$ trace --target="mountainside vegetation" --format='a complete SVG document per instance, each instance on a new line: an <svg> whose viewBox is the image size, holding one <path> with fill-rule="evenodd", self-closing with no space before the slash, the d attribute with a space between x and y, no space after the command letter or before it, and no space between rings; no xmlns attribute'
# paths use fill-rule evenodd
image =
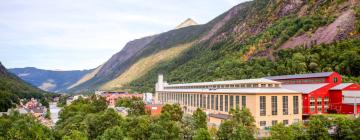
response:
<svg viewBox="0 0 360 140"><path fill-rule="evenodd" d="M40 99L45 98L44 93L45 95L45 92L35 87L34 87L27 83L23 81L19 78L12 74L8 72L6 68L0 63L0 112L6 112L9 108L13 107L17 104L19 104L19 99L23 99L24 98L28 99L35 98Z"/></svg>
<svg viewBox="0 0 360 140"><path fill-rule="evenodd" d="M255 0L238 5L206 24L187 27L157 35L153 40L149 42L143 50L137 52L131 61L126 61L126 66L121 64L121 71L115 71L117 75L110 76L106 79L100 77L94 78L104 80L93 85L85 84L95 79L93 78L74 89L81 90L102 87L106 90L119 89L137 92L153 92L157 74L161 73L165 75L166 80L171 83L193 82L250 78L254 78L272 75L304 73L328 71L336 71L343 75L346 82L360 82L357 71L359 67L358 56L359 52L358 47L360 35L359 29L359 2L351 0L294 0L290 1L276 0ZM179 44L189 43L194 42L192 46L169 61L162 61L158 63L153 63L153 67L147 67L143 73L130 75L125 72L131 68L142 69L142 65L135 65L144 58L149 57L165 49L175 47ZM112 86L101 86L115 83L119 84ZM159 39L160 35L165 40ZM176 34L171 32L182 32Z"/></svg>

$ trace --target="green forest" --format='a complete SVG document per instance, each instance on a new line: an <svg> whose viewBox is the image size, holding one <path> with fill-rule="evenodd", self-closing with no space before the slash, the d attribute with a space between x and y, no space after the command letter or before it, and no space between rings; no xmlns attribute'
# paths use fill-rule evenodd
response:
<svg viewBox="0 0 360 140"><path fill-rule="evenodd" d="M259 132L255 125L255 119L247 108L239 109L240 108L230 110L230 119L223 121L219 127L207 127L207 115L201 109L197 109L191 116L183 113L181 107L177 104L170 105L168 104L164 105L159 116L150 116L148 112L144 107L144 103L136 98L125 98L118 101L117 106L127 106L131 110L128 116L121 116L113 109L107 107L106 100L102 97L91 96L90 98L86 99L81 98L75 101L70 105L64 107L60 113L60 118L55 127L51 128L46 127L39 123L36 119L29 115L21 115L17 112L13 112L9 115L5 115L0 118L0 139L27 139L31 140L35 139L48 140L126 140L143 140L147 139L156 140L162 139L167 140L234 140L242 139L247 140L254 140ZM355 118L343 115L317 115L311 117L309 121L305 123L294 124L286 126L281 123L272 126L269 131L271 136L265 139L274 140L302 140L319 139L323 140L354 139L360 139L359 135L360 131L360 118ZM328 130L332 130L330 134Z"/></svg>

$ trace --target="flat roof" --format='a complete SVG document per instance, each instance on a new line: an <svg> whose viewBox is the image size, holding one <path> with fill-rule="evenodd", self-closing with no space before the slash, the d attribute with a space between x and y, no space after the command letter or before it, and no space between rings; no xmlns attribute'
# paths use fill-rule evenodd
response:
<svg viewBox="0 0 360 140"><path fill-rule="evenodd" d="M319 84L290 84L282 85L282 87L287 89L299 92L299 93L308 94L327 85L329 84L327 83L321 83Z"/></svg>
<svg viewBox="0 0 360 140"><path fill-rule="evenodd" d="M353 84L354 83L342 83L336 86L331 88L330 90L341 90Z"/></svg>
<svg viewBox="0 0 360 140"><path fill-rule="evenodd" d="M279 84L282 82L279 82L263 78L259 78L257 79L250 79L236 80L222 81L206 82L192 83L178 84L166 85L165 87L185 86L200 86L217 85L221 85L238 84L262 84L260 83L269 84Z"/></svg>
<svg viewBox="0 0 360 140"><path fill-rule="evenodd" d="M207 116L221 119L229 119L232 117L230 115L226 114L217 114L211 113Z"/></svg>
<svg viewBox="0 0 360 140"><path fill-rule="evenodd" d="M293 79L308 78L312 78L327 77L334 73L335 72L321 72L319 73L315 73L303 74L287 75L273 76L265 77L266 79L275 80L289 79Z"/></svg>
<svg viewBox="0 0 360 140"><path fill-rule="evenodd" d="M167 89L157 91L159 92L180 92L199 93L233 93L250 94L260 94L264 93L265 94L269 94L274 93L272 94L279 93L299 93L299 92L283 88L279 87L280 88L244 88L226 89L209 89L205 88L199 89Z"/></svg>

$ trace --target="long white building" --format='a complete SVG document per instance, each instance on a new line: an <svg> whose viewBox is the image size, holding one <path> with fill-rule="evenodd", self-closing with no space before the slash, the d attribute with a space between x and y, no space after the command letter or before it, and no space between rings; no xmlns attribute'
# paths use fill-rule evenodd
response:
<svg viewBox="0 0 360 140"><path fill-rule="evenodd" d="M198 108L202 108L209 116L226 116L231 108L239 107L240 108L247 107L255 118L257 126L260 128L271 126L279 122L283 122L285 124L291 124L302 120L302 109L301 105L302 101L301 94L295 91L282 88L282 83L266 79L250 79L225 81L209 82L178 84L169 84L163 80L163 75L159 75L157 84L156 85L156 89L155 102L161 104L171 104L176 103L180 104L186 113L191 113ZM220 124L222 119L227 117L219 117L219 119L210 119L211 123Z"/></svg>

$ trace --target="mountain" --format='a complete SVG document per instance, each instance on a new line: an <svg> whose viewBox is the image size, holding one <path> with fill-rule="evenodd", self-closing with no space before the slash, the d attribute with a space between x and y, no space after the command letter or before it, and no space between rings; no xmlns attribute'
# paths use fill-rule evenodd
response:
<svg viewBox="0 0 360 140"><path fill-rule="evenodd" d="M79 70L67 71L49 70L45 70L39 69L32 67L27 67L25 68L17 68L9 69L9 71L13 73L25 81L43 90L53 92L61 92L65 91L72 85L89 72L92 70Z"/></svg>
<svg viewBox="0 0 360 140"><path fill-rule="evenodd" d="M75 91L101 89L110 90L127 90L135 92L153 92L157 74L163 72L167 81L174 83L237 79L261 77L271 75L289 74L328 71L336 71L343 75L346 81L360 82L360 75L358 71L360 67L359 47L360 29L360 13L359 2L354 0L341 0L337 1L319 0L254 0L237 5L206 24L185 27L132 41L127 44L123 50L113 56L110 60L105 63L109 67L101 68L93 77L70 89ZM128 54L128 58L121 58L123 54Z"/></svg>
<svg viewBox="0 0 360 140"><path fill-rule="evenodd" d="M193 20L194 19L189 18L187 19L176 27L176 29L178 29L190 26L197 25L199 24Z"/></svg>
<svg viewBox="0 0 360 140"><path fill-rule="evenodd" d="M12 74L0 63L0 112L8 111L6 110L11 107L20 102L19 101L18 99L27 98L27 99L34 98L42 98L45 92L35 87L34 87Z"/></svg>

